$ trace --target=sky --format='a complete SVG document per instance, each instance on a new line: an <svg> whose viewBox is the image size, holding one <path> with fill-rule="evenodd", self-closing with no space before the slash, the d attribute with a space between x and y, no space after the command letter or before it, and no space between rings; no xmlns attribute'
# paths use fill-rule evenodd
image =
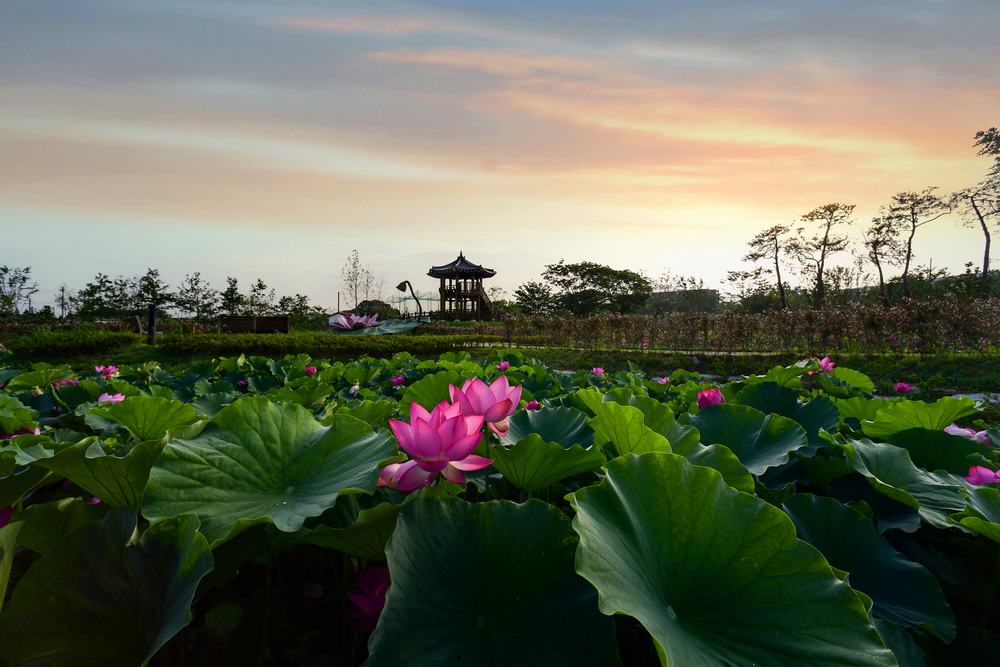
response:
<svg viewBox="0 0 1000 667"><path fill-rule="evenodd" d="M246 289L259 277L280 294L307 294L316 305L335 306L344 264L352 251L390 286L409 279L417 290L437 290L426 270L464 256L498 272L490 282L510 293L558 260L596 262L647 274L695 275L717 288L728 270L752 267L740 262L752 235L832 202L855 204L854 237L896 192L935 186L947 192L980 182L992 162L973 147L975 133L1000 124L1000 4L994 0L634 1L553 0L398 2L322 1L0 0L0 265L30 267L42 290L34 305L48 304L61 284L77 290L99 273L132 276L156 267L172 286L196 270L220 290L231 275ZM967 261L982 262L982 234L952 215L923 227L915 239L916 262L960 272Z"/></svg>

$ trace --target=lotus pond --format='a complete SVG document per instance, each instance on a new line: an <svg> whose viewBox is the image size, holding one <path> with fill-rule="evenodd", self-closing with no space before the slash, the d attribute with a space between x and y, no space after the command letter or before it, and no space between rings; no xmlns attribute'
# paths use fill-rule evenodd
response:
<svg viewBox="0 0 1000 667"><path fill-rule="evenodd" d="M239 356L180 368L103 366L83 372L45 364L0 373L0 661L9 666L367 665L574 666L630 665L928 665L995 664L1000 650L1000 511L998 431L977 418L984 406L966 397L923 402L915 392L878 397L870 378L814 358L760 375L713 382L683 370L648 378L637 368L612 375L595 368L562 373L517 352L493 351L484 360L453 353L425 362L408 355L332 363L301 355L275 359Z"/></svg>

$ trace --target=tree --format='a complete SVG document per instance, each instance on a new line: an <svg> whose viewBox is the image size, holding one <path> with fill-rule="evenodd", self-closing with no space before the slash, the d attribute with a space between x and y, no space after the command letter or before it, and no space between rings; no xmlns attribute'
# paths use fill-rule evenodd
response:
<svg viewBox="0 0 1000 667"><path fill-rule="evenodd" d="M929 187L920 192L902 191L893 196L888 207L883 209L883 216L902 233L907 233L901 279L903 288L903 295L910 300L914 297L908 280L911 260L913 258L912 243L917 229L951 212L951 205L935 194L936 187Z"/></svg>
<svg viewBox="0 0 1000 667"><path fill-rule="evenodd" d="M71 297L71 303L78 316L86 320L108 316L116 312L114 301L115 289L114 284L107 274L98 273L92 282L87 283L75 296Z"/></svg>
<svg viewBox="0 0 1000 667"><path fill-rule="evenodd" d="M892 305L886 291L886 282L884 276L884 265L898 266L903 263L906 250L899 238L899 228L884 216L873 218L871 226L863 231L863 245L866 257L875 267L878 273L879 281L879 298L884 308L889 309Z"/></svg>
<svg viewBox="0 0 1000 667"><path fill-rule="evenodd" d="M805 226L796 229L796 237L789 242L787 252L798 260L804 274L814 276L813 302L815 306L822 306L825 296L824 274L827 258L832 254L845 250L849 244L848 236L834 234L833 228L839 225L848 225L853 222L850 217L856 205L832 203L817 208L810 212L801 216L800 220L818 228L810 237Z"/></svg>
<svg viewBox="0 0 1000 667"><path fill-rule="evenodd" d="M183 312L189 315L193 315L196 320L205 320L214 316L218 310L220 297L218 290L212 289L208 282L200 278L200 272L186 275L184 280L179 287L175 299L176 306Z"/></svg>
<svg viewBox="0 0 1000 667"><path fill-rule="evenodd" d="M760 313L770 309L774 306L773 289L768 277L771 273L771 269L758 266L752 271L727 271L727 277L721 281L730 285L734 288L727 293L730 298L738 303L741 311L747 313Z"/></svg>
<svg viewBox="0 0 1000 667"><path fill-rule="evenodd" d="M221 293L220 300L220 311L228 315L237 315L242 314L245 298L239 291L237 278L233 277L227 277L227 288Z"/></svg>
<svg viewBox="0 0 1000 667"><path fill-rule="evenodd" d="M342 284L348 296L352 298L352 307L356 307L358 303L371 297L381 300L385 284L384 278L377 282L369 269L361 264L358 252L355 248L351 253L341 271Z"/></svg>
<svg viewBox="0 0 1000 667"><path fill-rule="evenodd" d="M775 225L770 228L756 235L747 245L752 249L743 259L754 263L766 259L774 263L774 270L780 297L781 309L788 310L788 302L780 272L780 256L783 252L787 255L788 249L782 246L781 237L790 231L790 225Z"/></svg>
<svg viewBox="0 0 1000 667"><path fill-rule="evenodd" d="M250 292L245 302L245 308L248 315L260 317L270 315L274 312L275 289L269 289L262 279L258 278L256 282L251 287Z"/></svg>
<svg viewBox="0 0 1000 667"><path fill-rule="evenodd" d="M30 281L31 267L19 268L12 268L5 265L0 267L0 312L10 317L15 317L20 314L22 307L30 303L31 296L38 292L38 284Z"/></svg>
<svg viewBox="0 0 1000 667"><path fill-rule="evenodd" d="M982 269L980 277L982 294L987 293L990 261L991 237L989 226L989 222L1000 223L1000 174L990 176L976 186L959 191L953 194L950 204L953 208L957 209L963 226L974 226L978 224L985 237L985 243Z"/></svg>
<svg viewBox="0 0 1000 667"><path fill-rule="evenodd" d="M995 126L986 131L980 131L976 133L974 146L978 146L981 148L977 155L984 156L982 155L994 156L994 165L989 175L1000 175L1000 132Z"/></svg>
<svg viewBox="0 0 1000 667"><path fill-rule="evenodd" d="M515 304L526 313L535 316L552 314L555 306L555 300L551 288L543 283L535 281L529 281L519 286L514 293Z"/></svg>
<svg viewBox="0 0 1000 667"><path fill-rule="evenodd" d="M646 303L652 291L652 285L648 278L629 270L618 270L591 262L568 264L561 260L556 264L546 265L542 277L549 283L560 290L556 298L559 305L577 315L588 315L603 308L615 310L621 314L635 312Z"/></svg>
<svg viewBox="0 0 1000 667"><path fill-rule="evenodd" d="M164 310L174 303L174 294L167 291L169 287L160 277L159 270L150 268L144 276L140 277L135 281L136 287L135 297L136 301L135 308L129 308L125 310L142 309L151 304L159 310Z"/></svg>

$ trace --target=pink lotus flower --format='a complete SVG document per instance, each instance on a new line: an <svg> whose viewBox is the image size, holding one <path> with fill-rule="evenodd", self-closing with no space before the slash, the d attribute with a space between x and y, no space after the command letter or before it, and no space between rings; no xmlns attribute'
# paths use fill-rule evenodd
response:
<svg viewBox="0 0 1000 667"><path fill-rule="evenodd" d="M703 410L709 407L725 403L725 399L721 391L717 388L713 388L699 393L697 397L697 402L699 409Z"/></svg>
<svg viewBox="0 0 1000 667"><path fill-rule="evenodd" d="M500 376L490 385L477 378L466 380L461 390L449 384L449 392L452 403L460 404L462 414L466 416L482 414L490 429L499 434L504 434L509 426L507 418L515 412L519 404L522 389L521 385L511 388L506 376Z"/></svg>
<svg viewBox="0 0 1000 667"><path fill-rule="evenodd" d="M332 326L339 329L348 330L360 329L375 326L378 315L364 316L358 316L348 313L343 314L337 313L333 319Z"/></svg>
<svg viewBox="0 0 1000 667"><path fill-rule="evenodd" d="M369 634L374 631L385 604L386 593L391 583L389 569L379 565L370 565L364 570L355 573L355 580L360 593L347 592L347 596L356 607L345 611L348 615L361 621L355 629L358 633Z"/></svg>
<svg viewBox="0 0 1000 667"><path fill-rule="evenodd" d="M78 385L79 383L77 378L71 378L73 379L62 380L54 382L52 386L59 386Z"/></svg>
<svg viewBox="0 0 1000 667"><path fill-rule="evenodd" d="M401 386L405 384L407 379L405 375L395 375L390 378L391 386L396 387Z"/></svg>
<svg viewBox="0 0 1000 667"><path fill-rule="evenodd" d="M249 383L248 382L247 380L239 380L237 383L237 387L242 388L243 388L247 387Z"/></svg>
<svg viewBox="0 0 1000 667"><path fill-rule="evenodd" d="M118 372L118 367L111 365L107 366L95 366L95 372L101 375L102 378L106 380L111 379L112 376Z"/></svg>
<svg viewBox="0 0 1000 667"><path fill-rule="evenodd" d="M657 378L653 378L652 381L656 382L662 385L668 384L670 382L670 378L666 377L659 377Z"/></svg>
<svg viewBox="0 0 1000 667"><path fill-rule="evenodd" d="M40 435L40 430L36 427L33 431L27 428L23 428L13 433L8 435L0 436L0 440L7 440L22 435Z"/></svg>
<svg viewBox="0 0 1000 667"><path fill-rule="evenodd" d="M311 376L316 374L317 370L317 368L312 366L309 366L304 368L304 372L307 376Z"/></svg>
<svg viewBox="0 0 1000 667"><path fill-rule="evenodd" d="M894 387L895 391L899 393L908 393L912 391L912 387L904 382L898 382Z"/></svg>
<svg viewBox="0 0 1000 667"><path fill-rule="evenodd" d="M9 523L13 513L13 509L11 506L0 509L0 528L2 528Z"/></svg>
<svg viewBox="0 0 1000 667"><path fill-rule="evenodd" d="M820 367L820 371L811 371L807 374L810 375L821 372L827 373L832 372L836 364L831 361L829 357L824 357L823 359L819 359L815 357L811 357L811 359L817 361Z"/></svg>
<svg viewBox="0 0 1000 667"><path fill-rule="evenodd" d="M605 373L603 367L594 367L592 370L593 375L600 379L604 377Z"/></svg>
<svg viewBox="0 0 1000 667"><path fill-rule="evenodd" d="M386 486L406 494L424 487L432 481L432 474L420 467L417 461L411 460L403 463L395 463L387 465L381 470L377 486Z"/></svg>
<svg viewBox="0 0 1000 667"><path fill-rule="evenodd" d="M526 403L524 407L525 410L539 410L541 407L537 400L533 400Z"/></svg>
<svg viewBox="0 0 1000 667"><path fill-rule="evenodd" d="M986 431L977 431L972 428L963 428L953 424L943 429L947 433L963 437L989 445L993 444L992 440Z"/></svg>
<svg viewBox="0 0 1000 667"><path fill-rule="evenodd" d="M970 484L979 485L990 483L996 483L1000 482L1000 474L982 466L975 466L970 467L969 474L965 478Z"/></svg>
<svg viewBox="0 0 1000 667"><path fill-rule="evenodd" d="M411 404L410 424L397 420L390 420L390 426L400 445L417 463L419 467L435 476L439 473L448 480L458 484L466 482L462 471L480 470L490 465L492 460L472 454L481 440L480 430L485 418L480 415L463 416L461 404L442 401L430 413L417 403Z"/></svg>
<svg viewBox="0 0 1000 667"><path fill-rule="evenodd" d="M97 497L96 496L91 498L91 503L96 504L98 504L102 501Z"/></svg>
<svg viewBox="0 0 1000 667"><path fill-rule="evenodd" d="M121 401L125 400L126 396L122 393L118 393L114 394L104 393L98 399L98 403L108 402L113 403L117 403Z"/></svg>
<svg viewBox="0 0 1000 667"><path fill-rule="evenodd" d="M357 396L360 389L359 383L356 383L350 388L349 393L353 396Z"/></svg>
<svg viewBox="0 0 1000 667"><path fill-rule="evenodd" d="M510 363L507 361L503 361L496 365L496 369L500 372L506 372L510 367Z"/></svg>

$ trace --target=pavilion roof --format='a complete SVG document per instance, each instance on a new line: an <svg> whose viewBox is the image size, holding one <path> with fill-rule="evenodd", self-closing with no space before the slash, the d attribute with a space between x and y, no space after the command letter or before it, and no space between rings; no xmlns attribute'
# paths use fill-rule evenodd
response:
<svg viewBox="0 0 1000 667"><path fill-rule="evenodd" d="M496 272L494 270L472 263L460 252L458 258L452 262L445 265L432 267L428 272L428 276L436 278L457 277L479 277L486 278L493 277Z"/></svg>

